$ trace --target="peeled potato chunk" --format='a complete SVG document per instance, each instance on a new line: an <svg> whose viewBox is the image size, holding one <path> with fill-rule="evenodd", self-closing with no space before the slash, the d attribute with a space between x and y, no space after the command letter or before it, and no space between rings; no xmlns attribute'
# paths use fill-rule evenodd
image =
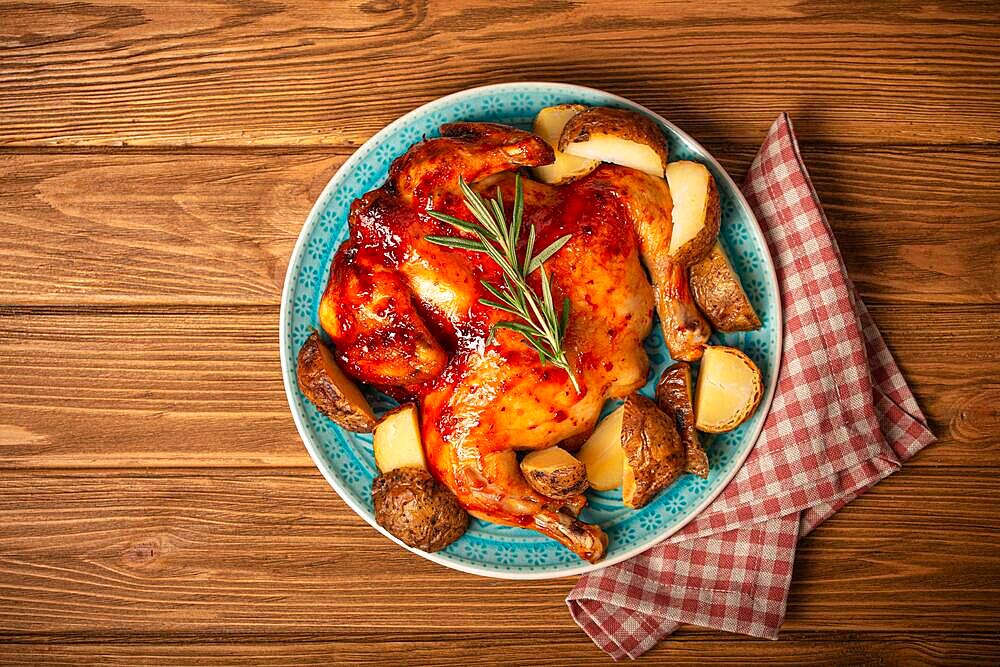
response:
<svg viewBox="0 0 1000 667"><path fill-rule="evenodd" d="M312 333L300 349L297 360L297 380L300 390L322 413L347 430L366 433L371 432L375 425L376 419L370 406L354 382L347 377L340 368L329 349L322 341L317 332Z"/></svg>
<svg viewBox="0 0 1000 667"><path fill-rule="evenodd" d="M624 454L621 447L621 435L624 407L623 405L603 419L576 455L586 468L586 474L590 487L596 490L605 491L617 488L622 484L623 461Z"/></svg>
<svg viewBox="0 0 1000 667"><path fill-rule="evenodd" d="M607 162L637 169L656 176L663 177L668 157L668 148L662 132L649 117L633 111L608 107L592 107L573 116L566 122L557 149L570 155L593 160Z"/></svg>
<svg viewBox="0 0 1000 667"><path fill-rule="evenodd" d="M552 164L535 167L531 170L536 179L547 184L560 184L588 174L599 165L599 161L578 157L564 153L558 149L559 140L566 124L571 118L588 108L584 105L574 104L565 104L544 108L536 115L533 125L533 131L554 149L555 160Z"/></svg>
<svg viewBox="0 0 1000 667"><path fill-rule="evenodd" d="M716 433L730 431L749 419L762 399L763 387L760 371L749 357L736 348L720 346L710 346L705 349L700 366L695 399L695 416L697 429L705 432Z"/></svg>
<svg viewBox="0 0 1000 667"><path fill-rule="evenodd" d="M530 486L543 495L556 499L566 499L583 493L589 485L584 464L568 452L557 446L529 452L521 461L520 466L523 474Z"/></svg>
<svg viewBox="0 0 1000 667"><path fill-rule="evenodd" d="M414 404L408 403L386 414L374 429L373 446L376 464L383 474L399 468L414 468L427 469L420 429L417 408Z"/></svg>
<svg viewBox="0 0 1000 667"><path fill-rule="evenodd" d="M714 245L718 236L721 218L721 211L718 193L713 176L703 164L689 161L677 161L666 166L666 177L673 203L672 216L672 229L668 253L675 261L684 266L688 266L708 254Z"/></svg>
<svg viewBox="0 0 1000 667"><path fill-rule="evenodd" d="M685 472L686 458L685 449L673 420L646 397L633 393L626 399L623 409L621 447L624 454L622 488L622 498L624 505L633 509L639 509L647 504L661 491L678 479Z"/></svg>

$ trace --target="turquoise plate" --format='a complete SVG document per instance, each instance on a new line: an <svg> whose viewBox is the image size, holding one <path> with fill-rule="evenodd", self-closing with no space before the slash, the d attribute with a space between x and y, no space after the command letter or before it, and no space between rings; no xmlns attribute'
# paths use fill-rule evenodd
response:
<svg viewBox="0 0 1000 667"><path fill-rule="evenodd" d="M774 389L781 351L781 322L779 294L773 265L763 236L748 205L729 176L699 144L675 126L649 110L620 97L594 89L558 83L509 83L470 89L432 101L388 125L357 150L331 179L309 214L290 259L282 297L280 320L280 346L284 385L297 428L318 469L349 506L384 535L409 550L375 523L370 496L371 483L376 473L370 435L345 432L322 415L298 391L295 375L296 352L311 331L318 327L317 308L333 254L348 234L347 219L350 202L383 183L392 160L424 137L436 136L441 123L465 120L491 121L529 127L536 112L544 107L562 103L616 106L639 110L656 119L669 140L670 160L689 159L708 164L716 179L722 203L722 239L764 326L756 332L715 335L715 342L740 348L759 365L766 383L763 403L750 420L732 432L705 439L712 472L706 481L688 474L638 512L623 508L619 491L589 493L589 504L580 518L601 525L610 537L607 557L597 565L586 563L559 544L532 531L474 520L466 534L443 551L432 554L410 550L441 565L475 574L508 579L534 579L576 575L622 561L673 534L711 502L738 470L760 433ZM644 393L652 397L654 381L670 360L657 325L645 345L652 365ZM392 400L368 391L377 415L391 408Z"/></svg>

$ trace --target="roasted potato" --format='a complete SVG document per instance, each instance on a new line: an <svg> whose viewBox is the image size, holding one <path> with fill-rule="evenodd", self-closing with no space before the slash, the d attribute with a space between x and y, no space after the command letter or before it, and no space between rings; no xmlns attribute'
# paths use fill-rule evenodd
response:
<svg viewBox="0 0 1000 667"><path fill-rule="evenodd" d="M710 252L718 236L721 219L721 208L715 181L708 169L703 164L689 161L677 161L666 166L666 176L673 204L672 215L672 229L668 253L682 266L688 266L699 260Z"/></svg>
<svg viewBox="0 0 1000 667"><path fill-rule="evenodd" d="M411 547L430 552L441 550L463 535L469 525L469 515L459 504L454 495L427 471L419 468L405 467L391 470L374 479L372 487L372 497L376 521L390 533Z"/></svg>
<svg viewBox="0 0 1000 667"><path fill-rule="evenodd" d="M365 433L371 432L375 426L376 418L370 406L354 382L349 379L340 368L329 349L320 339L318 333L313 332L300 349L297 360L297 380L300 390L322 413L347 430Z"/></svg>
<svg viewBox="0 0 1000 667"><path fill-rule="evenodd" d="M374 429L373 448L377 467L383 474L398 468L409 467L427 469L416 404L407 403L384 415Z"/></svg>
<svg viewBox="0 0 1000 667"><path fill-rule="evenodd" d="M640 508L649 502L659 491L673 483L685 470L686 458L685 449L672 418L659 409L652 401L638 394L630 394L620 407L603 419L579 452L578 457L585 465L590 486L596 490L608 490L621 486L623 503L634 509Z"/></svg>
<svg viewBox="0 0 1000 667"><path fill-rule="evenodd" d="M698 430L715 433L732 430L748 419L759 405L763 392L763 385L760 371L748 356L736 348L721 346L709 346L705 349L700 365L695 398L695 422Z"/></svg>
<svg viewBox="0 0 1000 667"><path fill-rule="evenodd" d="M524 456L520 463L521 470L529 485L543 495L556 499L566 499L582 494L589 486L584 464L561 447L555 446L530 452Z"/></svg>
<svg viewBox="0 0 1000 667"><path fill-rule="evenodd" d="M569 119L588 108L584 105L574 104L565 104L544 108L535 116L532 130L555 150L555 161L551 164L535 167L531 170L536 179L546 184L561 184L588 174L601 163L597 160L582 158L564 153L557 148L564 128Z"/></svg>
<svg viewBox="0 0 1000 667"><path fill-rule="evenodd" d="M678 362L665 369L659 379L656 389L656 400L659 407L674 420L686 453L686 471L704 478L709 475L709 465L706 452L702 448L695 424L690 364Z"/></svg>
<svg viewBox="0 0 1000 667"><path fill-rule="evenodd" d="M710 252L704 257L690 266L689 273L689 284L696 304L717 330L727 332L756 330L761 327L761 322L749 301L740 281L720 243L716 242Z"/></svg>
<svg viewBox="0 0 1000 667"><path fill-rule="evenodd" d="M685 450L673 421L649 399L638 394L630 394L623 405L621 444L624 455L622 486L622 497L624 505L637 510L649 503L659 492L673 483L684 473L686 461Z"/></svg>
<svg viewBox="0 0 1000 667"><path fill-rule="evenodd" d="M577 453L577 457L584 464L590 487L596 490L605 491L621 487L624 455L621 445L622 420L624 408L620 407L600 421L594 431Z"/></svg>
<svg viewBox="0 0 1000 667"><path fill-rule="evenodd" d="M558 145L560 151L577 157L617 164L637 169L663 178L668 158L668 148L663 134L653 120L642 114L632 111L608 107L591 107L569 118L564 127Z"/></svg>

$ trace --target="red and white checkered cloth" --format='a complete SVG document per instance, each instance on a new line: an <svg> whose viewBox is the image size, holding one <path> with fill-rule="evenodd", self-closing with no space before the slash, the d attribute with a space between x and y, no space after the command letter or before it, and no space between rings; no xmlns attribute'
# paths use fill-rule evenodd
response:
<svg viewBox="0 0 1000 667"><path fill-rule="evenodd" d="M637 557L583 577L566 599L574 619L599 647L615 658L638 657L684 622L774 639L783 620L797 541L846 504L892 472L934 438L897 365L849 279L836 244L802 160L788 116L784 113L772 126L749 171L743 190L761 225L776 266L784 313L783 357L774 399L760 438L741 470L715 501L680 532Z"/></svg>

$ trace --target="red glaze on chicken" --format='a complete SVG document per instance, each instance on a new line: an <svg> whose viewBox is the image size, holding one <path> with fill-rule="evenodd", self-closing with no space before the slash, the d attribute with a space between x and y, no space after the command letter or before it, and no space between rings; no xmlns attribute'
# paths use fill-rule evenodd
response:
<svg viewBox="0 0 1000 667"><path fill-rule="evenodd" d="M563 347L581 387L577 394L566 372L544 364L518 333L500 329L490 341L491 324L511 316L478 302L487 294L480 281L500 284L500 269L485 255L438 246L425 240L428 235L462 235L459 231L426 215L430 209L472 220L458 186L460 176L490 198L499 187L510 212L516 168L551 163L553 150L534 134L487 122L443 125L440 137L417 143L393 163L386 183L353 203L349 217L350 239L337 251L320 308L320 323L331 338L344 371L397 397L413 397L420 405L423 442L432 473L455 493L460 503L473 514L490 521L536 529L593 563L603 557L608 539L600 528L576 519L584 498L558 501L538 494L524 481L515 452L547 447L592 429L607 398L626 395L645 383L649 365L642 343L651 330L654 301L676 308L679 336L687 325L683 304L675 306L676 294L687 293L685 271L675 271L670 285L658 285L655 295L641 263L666 266L670 232L671 198L665 181L628 168L605 164L579 181L557 187L524 180L524 227L535 225L537 250L568 234L571 240L545 264L558 303L568 296L572 314Z"/></svg>

